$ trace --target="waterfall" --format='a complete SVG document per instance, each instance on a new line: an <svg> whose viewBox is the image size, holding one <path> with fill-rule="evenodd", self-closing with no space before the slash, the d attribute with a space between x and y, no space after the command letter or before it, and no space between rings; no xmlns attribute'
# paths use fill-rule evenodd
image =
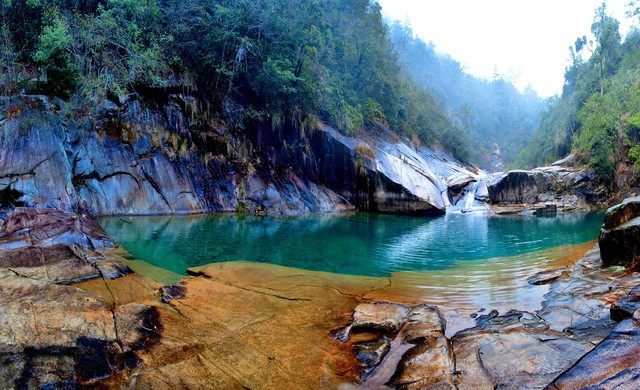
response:
<svg viewBox="0 0 640 390"><path fill-rule="evenodd" d="M447 212L452 213L483 212L487 212L488 210L486 204L476 199L476 194L478 187L478 182L474 181L466 186L461 192L461 196L455 202L455 203L447 208Z"/></svg>
<svg viewBox="0 0 640 390"><path fill-rule="evenodd" d="M463 199L464 201L464 209L465 211L469 210L474 206L475 198L476 191L478 183L476 182L472 182L466 187L467 191Z"/></svg>

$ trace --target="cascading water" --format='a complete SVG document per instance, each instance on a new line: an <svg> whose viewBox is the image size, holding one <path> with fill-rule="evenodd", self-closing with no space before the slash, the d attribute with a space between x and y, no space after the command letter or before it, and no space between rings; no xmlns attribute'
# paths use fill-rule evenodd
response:
<svg viewBox="0 0 640 390"><path fill-rule="evenodd" d="M487 204L476 199L476 194L478 187L478 182L475 181L468 184L462 191L462 195L454 204L447 208L447 213L456 213L479 212L488 212Z"/></svg>
<svg viewBox="0 0 640 390"><path fill-rule="evenodd" d="M466 192L464 199L463 197L464 203L465 201L464 206L465 210L472 208L474 206L476 189L477 189L477 182L471 182L467 187L467 194Z"/></svg>

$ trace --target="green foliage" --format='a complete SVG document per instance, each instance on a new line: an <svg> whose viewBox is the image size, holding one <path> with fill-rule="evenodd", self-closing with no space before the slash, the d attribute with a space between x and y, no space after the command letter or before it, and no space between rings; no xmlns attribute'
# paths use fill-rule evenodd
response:
<svg viewBox="0 0 640 390"><path fill-rule="evenodd" d="M619 22L607 15L605 3L596 10L592 30L596 42L587 42L586 37L579 38L570 52L572 63L565 72L565 84L562 96L552 101L531 143L520 155L518 161L523 166L539 165L561 157L572 151L577 155L577 161L595 169L603 182L610 183L614 175L617 162L627 158L636 162L640 137L640 33L633 29L621 44L618 30ZM585 47L591 50L591 55L586 61L579 55Z"/></svg>
<svg viewBox="0 0 640 390"><path fill-rule="evenodd" d="M452 104L431 91L435 85L416 82L402 52L383 21L379 3L369 0L85 0L0 0L0 66L2 90L8 93L22 83L37 77L46 82L45 92L68 98L84 109L98 106L100 100L131 92L156 98L159 92L187 91L206 103L216 114L246 121L276 116L286 116L302 119L310 115L320 118L346 134L355 134L379 126L387 127L408 138L413 136L425 145L439 145L465 160L470 157L472 119L458 114L461 106ZM497 83L493 86L510 102L516 96L510 86ZM502 121L490 124L499 127Z"/></svg>
<svg viewBox="0 0 640 390"><path fill-rule="evenodd" d="M629 150L628 154L628 158L638 167L640 167L640 145L635 145Z"/></svg>
<svg viewBox="0 0 640 390"><path fill-rule="evenodd" d="M71 53L71 48L72 38L69 27L65 19L60 14L58 8L54 8L48 11L45 24L40 34L37 49L33 56L35 61L43 65L43 69L46 74L49 92L57 96L66 97L70 95L76 85L76 79L78 70L73 61Z"/></svg>

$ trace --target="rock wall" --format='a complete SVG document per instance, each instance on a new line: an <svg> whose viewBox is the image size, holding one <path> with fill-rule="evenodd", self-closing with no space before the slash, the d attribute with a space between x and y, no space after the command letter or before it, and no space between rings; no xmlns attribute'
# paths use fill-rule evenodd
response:
<svg viewBox="0 0 640 390"><path fill-rule="evenodd" d="M0 99L0 209L18 206L53 208L65 211L88 211L94 215L199 213L213 211L282 214L341 211L356 209L391 213L422 214L443 213L450 204L448 181L451 177L478 178L467 167L441 151L411 147L383 128L378 135L361 138L345 137L322 123L307 124L290 120L256 122L243 129L231 131L214 123L196 128L191 125L187 98L171 94L167 101L152 109L135 100L104 104L97 117L71 120L61 109L62 105L37 95Z"/></svg>

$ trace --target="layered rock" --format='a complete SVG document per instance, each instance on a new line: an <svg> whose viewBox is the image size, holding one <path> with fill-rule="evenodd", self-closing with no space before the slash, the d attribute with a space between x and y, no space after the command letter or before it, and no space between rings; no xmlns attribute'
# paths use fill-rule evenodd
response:
<svg viewBox="0 0 640 390"><path fill-rule="evenodd" d="M158 339L161 326L154 308L141 304L132 304L113 310L100 298L74 287L57 285L41 280L21 276L12 271L0 268L0 283L2 292L0 296L0 359L0 383L9 388L70 388L94 385L96 380L125 378L128 372L141 364L136 352L152 347Z"/></svg>
<svg viewBox="0 0 640 390"><path fill-rule="evenodd" d="M130 372L141 364L138 353L152 347L160 337L161 326L156 309L141 303L132 303L116 308L111 306L102 298L66 284L106 278L117 278L132 272L127 266L98 250L116 245L94 220L87 217L50 209L17 208L0 221L0 362L0 385L7 388L74 388L80 386L94 386L95 382L109 378L126 378Z"/></svg>
<svg viewBox="0 0 640 390"><path fill-rule="evenodd" d="M212 123L195 131L185 111L187 96L170 95L166 104L158 109L150 109L134 99L105 103L92 123L82 120L64 120L56 113L60 108L43 97L26 96L0 99L0 109L11 113L0 125L0 209L21 206L52 208L66 211L87 210L95 215L132 214L173 214L212 211L243 211L280 214L320 211L342 211L356 208L372 211L421 214L442 213L449 204L447 179L452 176L476 177L467 167L441 151L410 147L386 129L365 139L345 137L324 124L310 125L289 120L250 124L243 132L231 132ZM451 184L457 188L462 183L455 179Z"/></svg>
<svg viewBox="0 0 640 390"><path fill-rule="evenodd" d="M615 265L624 266L633 269L637 268L640 264L640 228L640 197L636 197L627 199L620 204L609 209L605 216L605 222L601 230L599 240L603 262L607 265Z"/></svg>

